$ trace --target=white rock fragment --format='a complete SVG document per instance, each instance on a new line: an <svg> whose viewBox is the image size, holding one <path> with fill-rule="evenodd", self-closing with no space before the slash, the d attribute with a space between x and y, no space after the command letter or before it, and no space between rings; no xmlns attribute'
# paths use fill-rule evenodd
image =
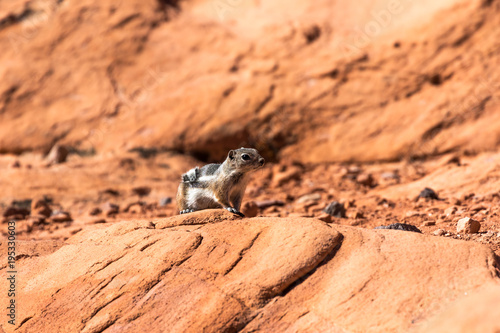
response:
<svg viewBox="0 0 500 333"><path fill-rule="evenodd" d="M458 219L457 226L457 233L463 233L470 234L477 233L480 229L480 223L477 221L468 217L466 217L459 220Z"/></svg>

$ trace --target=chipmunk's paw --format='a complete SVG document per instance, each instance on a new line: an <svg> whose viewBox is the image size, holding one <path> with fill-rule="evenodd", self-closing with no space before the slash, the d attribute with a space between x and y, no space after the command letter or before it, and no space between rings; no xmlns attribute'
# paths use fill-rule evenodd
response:
<svg viewBox="0 0 500 333"><path fill-rule="evenodd" d="M236 209L232 207L227 207L226 209L230 212L240 216L241 217L245 217L245 215Z"/></svg>
<svg viewBox="0 0 500 333"><path fill-rule="evenodd" d="M180 210L180 214L183 214L195 212L194 211L193 209L186 209L181 211Z"/></svg>

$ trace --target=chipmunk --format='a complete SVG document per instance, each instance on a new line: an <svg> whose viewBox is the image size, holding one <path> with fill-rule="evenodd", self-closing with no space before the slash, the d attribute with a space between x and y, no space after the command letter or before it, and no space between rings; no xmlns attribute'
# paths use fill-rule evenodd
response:
<svg viewBox="0 0 500 333"><path fill-rule="evenodd" d="M179 186L177 196L177 203L181 214L192 212L199 210L214 208L223 208L237 215L244 216L240 211L241 203L249 178L249 173L263 166L265 162L256 149L248 148L241 148L234 150L230 150L226 159L222 164L209 164L202 167L195 167L182 175L182 180Z"/></svg>

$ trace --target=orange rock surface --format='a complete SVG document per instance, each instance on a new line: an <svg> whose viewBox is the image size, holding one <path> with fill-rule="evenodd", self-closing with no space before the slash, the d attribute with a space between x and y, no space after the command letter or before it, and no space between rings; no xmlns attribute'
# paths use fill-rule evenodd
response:
<svg viewBox="0 0 500 333"><path fill-rule="evenodd" d="M500 2L495 0L405 0L319 1L197 0L187 1L143 0L117 1L0 0L0 276L0 306L9 304L7 272L8 221L16 220L16 325L9 325L5 313L0 322L0 332L21 332L465 332L498 332L498 301L500 293L500 70ZM192 167L224 160L229 148L254 147L266 158L267 165L252 175L243 203L249 217L243 219L223 210L208 210L179 216L174 200L181 175ZM479 233L457 233L457 222L465 217L480 223ZM372 228L397 223L418 227L422 233ZM333 217L323 211L332 201L343 213ZM418 197L425 188L433 189L438 199Z"/></svg>

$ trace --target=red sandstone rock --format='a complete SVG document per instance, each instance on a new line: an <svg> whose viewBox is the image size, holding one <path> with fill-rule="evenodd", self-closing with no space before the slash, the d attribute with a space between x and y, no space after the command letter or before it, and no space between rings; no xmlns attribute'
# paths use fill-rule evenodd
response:
<svg viewBox="0 0 500 333"><path fill-rule="evenodd" d="M437 310L447 308L453 299L466 292L473 292L486 283L498 280L491 273L495 260L491 252L481 245L399 231L363 229L337 226L333 228L318 220L307 218L284 219L276 218L241 219L223 210L207 210L187 215L155 220L152 224L148 220L93 226L76 234L57 250L40 256L23 259L23 278L18 281L19 304L24 304L18 320L24 323L19 332L43 332L47 330L89 332L106 328L111 332L133 332L147 327L150 332L162 332L167 325L173 331L197 330L203 327L211 331L235 329L275 331L282 330L305 331L332 328L360 331L377 326L379 331L407 330L422 322ZM448 278L457 267L463 268L451 288ZM433 311L422 311L422 301ZM351 311L362 305L365 311ZM448 262L446 266L437 264L444 261ZM419 321L413 320L418 313ZM422 274L430 278L421 279Z"/></svg>
<svg viewBox="0 0 500 333"><path fill-rule="evenodd" d="M117 148L158 147L208 155L210 159L221 160L234 145L255 142L266 156L276 156L302 161L375 161L399 159L409 152L417 157L454 150L482 151L498 147L493 137L500 132L495 111L498 104L493 97L499 74L487 65L498 62L499 54L492 52L496 39L483 38L484 33L495 37L500 31L498 3L492 2L454 5L458 0L449 0L444 3L427 0L405 9L377 34L358 45L361 37L352 33L352 27L379 24L371 9L388 10L386 1L338 4L331 11L329 2L312 4L304 1L267 3L257 2L245 6L217 12L210 1L183 2L178 11L173 8L177 2L142 1L134 0L118 7L111 1L86 1L70 3L54 2L47 10L29 2L26 9L20 2L4 10L3 15L18 19L8 20L10 29L0 31L1 62L10 64L1 70L0 95L0 150L14 153L28 150L47 151L55 141L87 151L113 151ZM101 24L95 25L80 17L88 7ZM46 19L34 21L22 15L23 10L41 15ZM388 41L401 40L404 35L405 42L390 48ZM427 107L413 107L418 102L431 100ZM469 116L470 109L482 110L477 115ZM312 110L314 117L304 115L304 110ZM28 34L25 26L35 22ZM405 55L411 54L414 61L408 62ZM231 12L238 18L229 23ZM170 105L168 114L164 112L164 105ZM78 96L86 96L83 104ZM445 118L447 110L454 113Z"/></svg>
<svg viewBox="0 0 500 333"><path fill-rule="evenodd" d="M235 1L225 1L230 11L214 10L213 1L126 1L117 6L114 1L36 1L12 0L0 5L0 154L13 153L17 156L0 156L0 206L3 214L12 199L25 199L47 194L71 213L74 223L46 223L37 214L17 223L20 276L20 332L67 331L105 332L178 330L349 331L483 331L498 331L497 292L487 282L498 281L498 260L479 241L500 254L500 224L497 138L500 131L498 111L499 54L496 50L500 32L500 7L496 1L418 1L403 9L384 29L361 45L355 28L380 23L372 15L388 9L386 0L354 2L257 1L238 6ZM151 203L174 195L182 173L204 161L222 161L229 149L241 146L254 146L277 167L266 167L253 175L244 200L254 201L264 216L296 216L292 219L262 218L247 220L212 210L150 221L154 216L175 216L174 204L159 209L150 203L132 217L138 220L83 220L82 214L110 199L125 207L137 186L150 188ZM417 226L437 216L444 235L456 238L454 222L468 214L481 219L482 234L459 235L469 242L396 231L377 231L328 225L310 218L318 206L294 207L293 201L320 188L323 203L350 198L365 216L364 221L335 219L336 224L351 223L367 229L400 221L405 212L418 210L405 221ZM42 157L56 142L73 147L75 154L64 165L40 169ZM444 201L407 203L427 185L436 190ZM355 186L358 174L372 174L385 187ZM461 206L453 215L440 214L451 205ZM0 238L5 239L8 223L2 223ZM14 159L27 168L9 168ZM23 219L28 214L14 214L8 218Z"/></svg>

